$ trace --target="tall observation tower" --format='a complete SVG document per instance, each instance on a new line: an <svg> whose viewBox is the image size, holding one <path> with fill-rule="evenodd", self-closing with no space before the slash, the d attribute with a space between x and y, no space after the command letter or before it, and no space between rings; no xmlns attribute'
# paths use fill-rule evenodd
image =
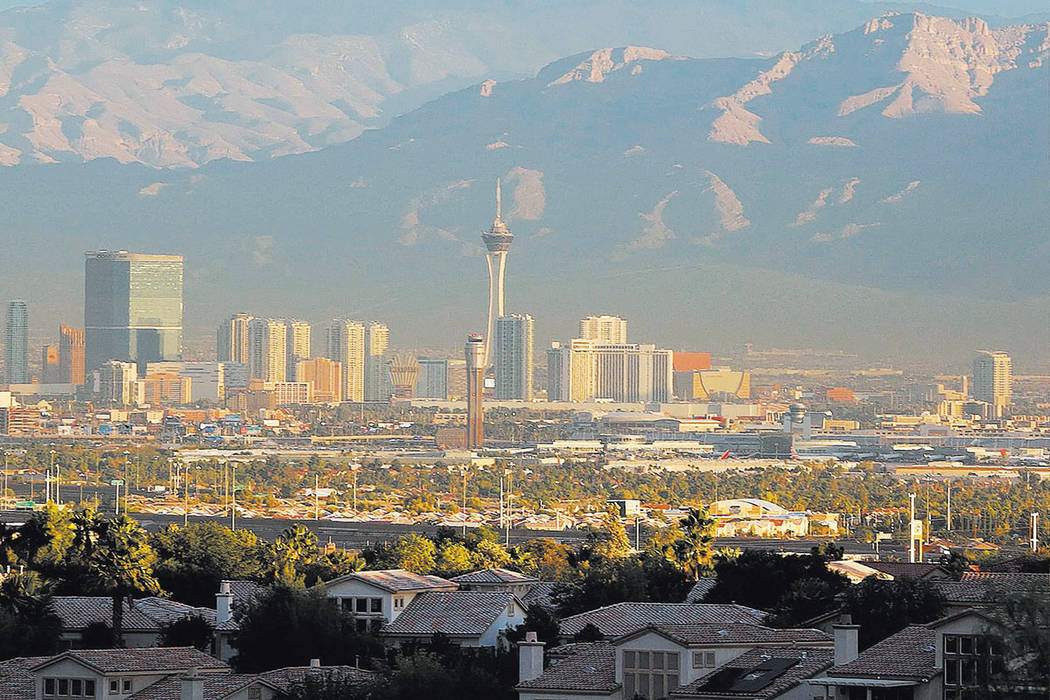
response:
<svg viewBox="0 0 1050 700"><path fill-rule="evenodd" d="M490 365L490 355L495 319L504 315L504 282L507 253L514 237L501 218L501 188L499 179L497 179L496 196L496 217L490 229L481 235L487 249L486 256L490 283L489 290L488 320L483 359L485 368Z"/></svg>

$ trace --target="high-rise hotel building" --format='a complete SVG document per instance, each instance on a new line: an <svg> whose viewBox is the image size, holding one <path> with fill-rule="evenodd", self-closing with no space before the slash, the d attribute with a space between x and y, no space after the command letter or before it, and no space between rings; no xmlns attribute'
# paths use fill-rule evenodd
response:
<svg viewBox="0 0 1050 700"><path fill-rule="evenodd" d="M531 400L533 391L533 317L523 314L513 314L500 317L496 320L493 357L495 388L495 398L499 400Z"/></svg>
<svg viewBox="0 0 1050 700"><path fill-rule="evenodd" d="M627 344L627 321L619 317L608 315L590 316L581 320L579 324L579 339L592 340L612 344Z"/></svg>
<svg viewBox="0 0 1050 700"><path fill-rule="evenodd" d="M84 385L86 380L85 367L85 333L83 329L73 327L63 323L59 329L59 359L60 383L79 385Z"/></svg>
<svg viewBox="0 0 1050 700"><path fill-rule="evenodd" d="M304 321L291 319L284 321L286 328L286 359L287 363L286 376L288 381L292 381L296 371L296 366L299 361L311 359L311 340L312 330L310 324Z"/></svg>
<svg viewBox="0 0 1050 700"><path fill-rule="evenodd" d="M598 400L608 400L620 402L665 402L671 400L673 384L673 352L648 344L615 344L585 339L575 339L566 344L554 342L547 352L548 368L548 399L552 401L567 401L578 402Z"/></svg>
<svg viewBox="0 0 1050 700"><path fill-rule="evenodd" d="M392 386L388 369L389 328L386 324L376 321L370 321L365 324L364 388L364 400L371 402L389 401L392 391Z"/></svg>
<svg viewBox="0 0 1050 700"><path fill-rule="evenodd" d="M94 251L86 253L85 266L85 363L89 372L109 360L137 362L142 367L149 361L181 359L183 330L183 257L176 255L137 254L124 251Z"/></svg>
<svg viewBox="0 0 1050 700"><path fill-rule="evenodd" d="M999 417L1003 416L1011 402L1012 390L1012 363L1011 358L1005 351L981 351L973 362L973 395L975 399L991 404L995 416Z"/></svg>
<svg viewBox="0 0 1050 700"><path fill-rule="evenodd" d="M485 368L484 357L486 344L484 338L477 334L470 334L467 339L465 346L465 352L467 383L467 414L466 447L470 449L483 446L484 442L483 417L483 402Z"/></svg>

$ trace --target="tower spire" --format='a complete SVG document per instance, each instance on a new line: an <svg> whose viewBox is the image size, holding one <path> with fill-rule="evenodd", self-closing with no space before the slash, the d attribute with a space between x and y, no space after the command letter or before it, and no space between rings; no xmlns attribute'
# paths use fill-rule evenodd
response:
<svg viewBox="0 0 1050 700"><path fill-rule="evenodd" d="M497 177L496 192L496 219L497 221L501 220L501 181L499 177Z"/></svg>

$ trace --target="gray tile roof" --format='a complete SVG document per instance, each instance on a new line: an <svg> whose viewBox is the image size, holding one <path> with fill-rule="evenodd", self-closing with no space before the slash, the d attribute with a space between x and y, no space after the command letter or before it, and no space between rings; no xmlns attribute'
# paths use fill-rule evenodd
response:
<svg viewBox="0 0 1050 700"><path fill-rule="evenodd" d="M34 677L30 670L51 657L19 657L0 662L0 700L24 700L34 697L35 693Z"/></svg>
<svg viewBox="0 0 1050 700"><path fill-rule="evenodd" d="M607 643L575 644L572 653L561 658L552 658L550 666L538 678L518 684L517 688L533 690L596 691L612 691L620 687L615 678L615 647Z"/></svg>
<svg viewBox="0 0 1050 700"><path fill-rule="evenodd" d="M190 606L178 602L155 597L134 600L130 607L124 602L123 626L124 632L158 632L163 625L188 616L199 615L215 625L215 610ZM112 617L112 598L107 596L54 596L53 601L55 613L61 619L64 631L80 631L92 623L100 622L111 623Z"/></svg>
<svg viewBox="0 0 1050 700"><path fill-rule="evenodd" d="M461 585L479 584L488 585L537 583L540 579L514 571L502 568L486 568L453 577L449 580Z"/></svg>
<svg viewBox="0 0 1050 700"><path fill-rule="evenodd" d="M267 587L254 581L246 580L224 580L219 584L226 583L230 584L230 591L233 597L233 607L249 605L253 601L268 588Z"/></svg>
<svg viewBox="0 0 1050 700"><path fill-rule="evenodd" d="M383 627L380 635L403 636L429 636L438 632L450 636L479 636L488 630L515 598L511 593L503 592L456 591L446 592L432 592L418 594L393 622Z"/></svg>
<svg viewBox="0 0 1050 700"><path fill-rule="evenodd" d="M693 682L672 693L672 698L718 697L773 698L789 691L806 679L814 677L832 666L834 659L834 649L810 648L767 648L759 647L745 653ZM775 659L795 662L759 689L734 688L732 680L745 680L750 675L760 675L762 666ZM719 684L718 679L731 680L725 684Z"/></svg>
<svg viewBox="0 0 1050 700"><path fill-rule="evenodd" d="M889 575L896 579L922 579L930 577L939 577L944 578L949 576L949 572L937 563L903 562L871 561L862 561L863 565Z"/></svg>
<svg viewBox="0 0 1050 700"><path fill-rule="evenodd" d="M52 663L62 659L73 659L92 667L103 673L120 673L151 672L172 673L197 668L203 671L229 671L228 665L192 647L168 647L166 648L146 648L70 650L56 656L45 659L32 668L34 671L45 668Z"/></svg>
<svg viewBox="0 0 1050 700"><path fill-rule="evenodd" d="M289 667L258 674L209 674L204 677L204 700L223 700L238 691L256 682L260 682L274 688L283 693L289 691L294 684L314 675L365 682L374 678L374 673L348 666L330 666L328 667ZM127 700L180 700L181 682L179 675L173 675L130 696Z"/></svg>
<svg viewBox="0 0 1050 700"><path fill-rule="evenodd" d="M1012 592L1038 590L1050 591L1050 578L1045 574L974 572L965 572L960 581L943 580L935 582L937 589L942 593L949 604L975 604L988 602L989 596L999 592Z"/></svg>
<svg viewBox="0 0 1050 700"><path fill-rule="evenodd" d="M936 633L927 626L910 626L865 650L854 661L830 669L827 675L835 677L871 677L927 680L935 675L935 647Z"/></svg>
<svg viewBox="0 0 1050 700"><path fill-rule="evenodd" d="M648 628L662 633L685 645L752 644L787 644L794 643L829 644L833 643L833 637L819 630L802 628L777 629L755 624L745 623L717 624L707 623L694 625L656 625Z"/></svg>
<svg viewBox="0 0 1050 700"><path fill-rule="evenodd" d="M355 572L328 582L324 585L329 585L348 580L355 579L367 582L389 592L439 590L443 589L454 590L459 586L451 581L437 576L416 574L402 569L366 571Z"/></svg>
<svg viewBox="0 0 1050 700"><path fill-rule="evenodd" d="M530 588L521 598L522 604L527 607L535 603L552 610L556 607L552 597L555 588L558 584L555 582L547 582L541 581Z"/></svg>
<svg viewBox="0 0 1050 700"><path fill-rule="evenodd" d="M768 613L736 604L702 604L625 602L611 605L564 618L560 624L560 634L567 637L575 635L588 624L594 624L606 638L618 637L635 632L648 626L665 624L670 625L727 624L736 622L762 624Z"/></svg>
<svg viewBox="0 0 1050 700"><path fill-rule="evenodd" d="M714 578L699 578L694 584L687 595L684 602L689 603L700 603L704 601L708 593L714 588L716 581Z"/></svg>

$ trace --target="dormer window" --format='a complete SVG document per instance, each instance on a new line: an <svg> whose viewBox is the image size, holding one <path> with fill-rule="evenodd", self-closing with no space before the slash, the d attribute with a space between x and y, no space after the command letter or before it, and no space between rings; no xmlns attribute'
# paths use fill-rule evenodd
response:
<svg viewBox="0 0 1050 700"><path fill-rule="evenodd" d="M679 654L675 652L632 650L624 650L623 655L623 697L632 698L636 695L656 700L665 697L672 691L679 687Z"/></svg>

